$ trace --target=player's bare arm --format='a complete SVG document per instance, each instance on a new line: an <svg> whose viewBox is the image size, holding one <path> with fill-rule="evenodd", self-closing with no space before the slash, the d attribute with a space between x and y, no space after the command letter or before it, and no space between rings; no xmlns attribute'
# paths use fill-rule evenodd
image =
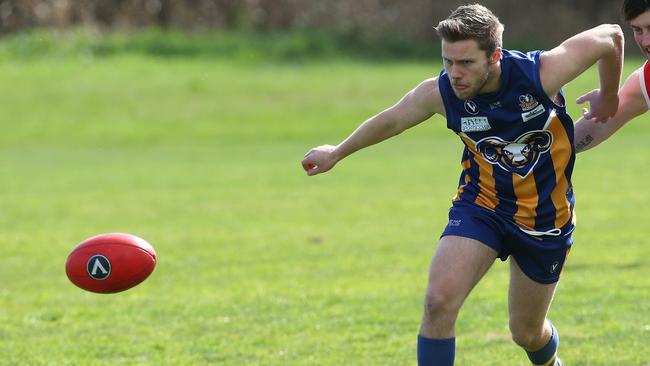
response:
<svg viewBox="0 0 650 366"><path fill-rule="evenodd" d="M601 122L614 115L618 106L618 98L617 94L622 72L624 37L620 26L613 24L604 24L575 35L553 49L542 54L540 74L542 84L546 93L553 98L564 85L575 78L597 62L600 79L600 89L595 90L579 98L579 103L590 102L591 111L583 110L584 118Z"/></svg>
<svg viewBox="0 0 650 366"><path fill-rule="evenodd" d="M363 123L348 137L338 145L324 145L314 148L307 153L302 161L302 165L309 176L314 175L328 171L340 160L359 150L378 143L396 135L428 119L437 113L444 114L443 102L439 91L437 78L432 78L424 81L406 94L401 100L391 107L370 118Z"/></svg>
<svg viewBox="0 0 650 366"><path fill-rule="evenodd" d="M619 103L617 111L615 115L604 123L596 123L583 117L579 119L575 126L574 134L575 148L577 153L584 151L596 146L611 136L629 121L647 111L648 107L642 92L639 79L643 69L638 69L628 77L619 92Z"/></svg>

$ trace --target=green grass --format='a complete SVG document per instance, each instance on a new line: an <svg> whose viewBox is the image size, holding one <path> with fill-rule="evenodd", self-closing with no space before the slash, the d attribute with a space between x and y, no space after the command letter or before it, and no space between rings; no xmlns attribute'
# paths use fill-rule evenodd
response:
<svg viewBox="0 0 650 366"><path fill-rule="evenodd" d="M429 262L444 224L459 172L461 144L438 117L392 140L358 153L324 176L306 178L298 162L312 145L339 142L363 120L399 99L408 89L439 70L439 65L407 62L375 64L341 61L285 65L257 63L241 65L222 59L162 58L128 54L106 58L8 58L0 64L1 101L0 174L0 365L414 365L416 337ZM599 148L579 156L574 177L578 201L579 224L574 247L550 315L562 334L561 355L568 365L650 365L650 254L646 182L650 180L647 117L641 117ZM112 296L84 292L68 282L63 267L67 254L80 241L99 232L128 231L150 240L159 254L159 264L152 276L137 288ZM469 298L458 319L457 365L526 365L524 354L509 339L506 302L507 266L498 262ZM598 83L592 73L566 88L569 101ZM641 61L628 61L628 73Z"/></svg>
<svg viewBox="0 0 650 366"><path fill-rule="evenodd" d="M367 60L426 59L438 57L440 47L432 28L429 40L410 39L396 34L390 34L359 29L339 30L321 30L307 29L296 31L265 30L261 31L230 31L189 33L168 29L148 29L130 32L116 32L102 33L85 28L63 31L58 32L47 29L35 29L27 32L5 35L0 45L0 59L12 58L29 59L36 59L44 57L64 57L75 56L87 59L111 55L134 54L161 56L174 58L181 57L220 57L247 63L254 63L271 60L283 62L300 62L348 57Z"/></svg>

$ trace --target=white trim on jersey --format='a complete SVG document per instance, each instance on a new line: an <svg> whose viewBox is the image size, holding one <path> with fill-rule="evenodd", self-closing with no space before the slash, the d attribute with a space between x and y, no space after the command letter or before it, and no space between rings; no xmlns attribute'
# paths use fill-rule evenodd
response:
<svg viewBox="0 0 650 366"><path fill-rule="evenodd" d="M648 108L650 108L650 99L648 93L646 89L645 74L646 67L645 67L648 61L647 60L645 65L640 68L639 77L640 87Z"/></svg>
<svg viewBox="0 0 650 366"><path fill-rule="evenodd" d="M548 130L548 128L551 122L557 115L555 109L552 109L546 122L543 128L543 130Z"/></svg>

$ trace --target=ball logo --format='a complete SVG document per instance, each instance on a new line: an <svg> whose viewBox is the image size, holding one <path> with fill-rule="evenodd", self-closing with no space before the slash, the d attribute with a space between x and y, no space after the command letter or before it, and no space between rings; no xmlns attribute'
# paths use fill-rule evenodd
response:
<svg viewBox="0 0 650 366"><path fill-rule="evenodd" d="M111 271L111 265L108 259L104 256L100 254L97 254L90 257L86 265L88 274L95 280L104 280L110 275Z"/></svg>

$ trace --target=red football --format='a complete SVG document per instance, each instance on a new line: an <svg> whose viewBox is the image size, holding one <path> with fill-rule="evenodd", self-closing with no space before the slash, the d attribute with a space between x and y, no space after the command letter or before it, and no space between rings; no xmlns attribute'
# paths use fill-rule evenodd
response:
<svg viewBox="0 0 650 366"><path fill-rule="evenodd" d="M71 282L82 289L99 293L113 293L123 291L135 286L143 281L153 272L157 261L155 249L145 240L136 236L125 233L110 233L94 236L81 242L69 255L66 262L66 274Z"/></svg>

